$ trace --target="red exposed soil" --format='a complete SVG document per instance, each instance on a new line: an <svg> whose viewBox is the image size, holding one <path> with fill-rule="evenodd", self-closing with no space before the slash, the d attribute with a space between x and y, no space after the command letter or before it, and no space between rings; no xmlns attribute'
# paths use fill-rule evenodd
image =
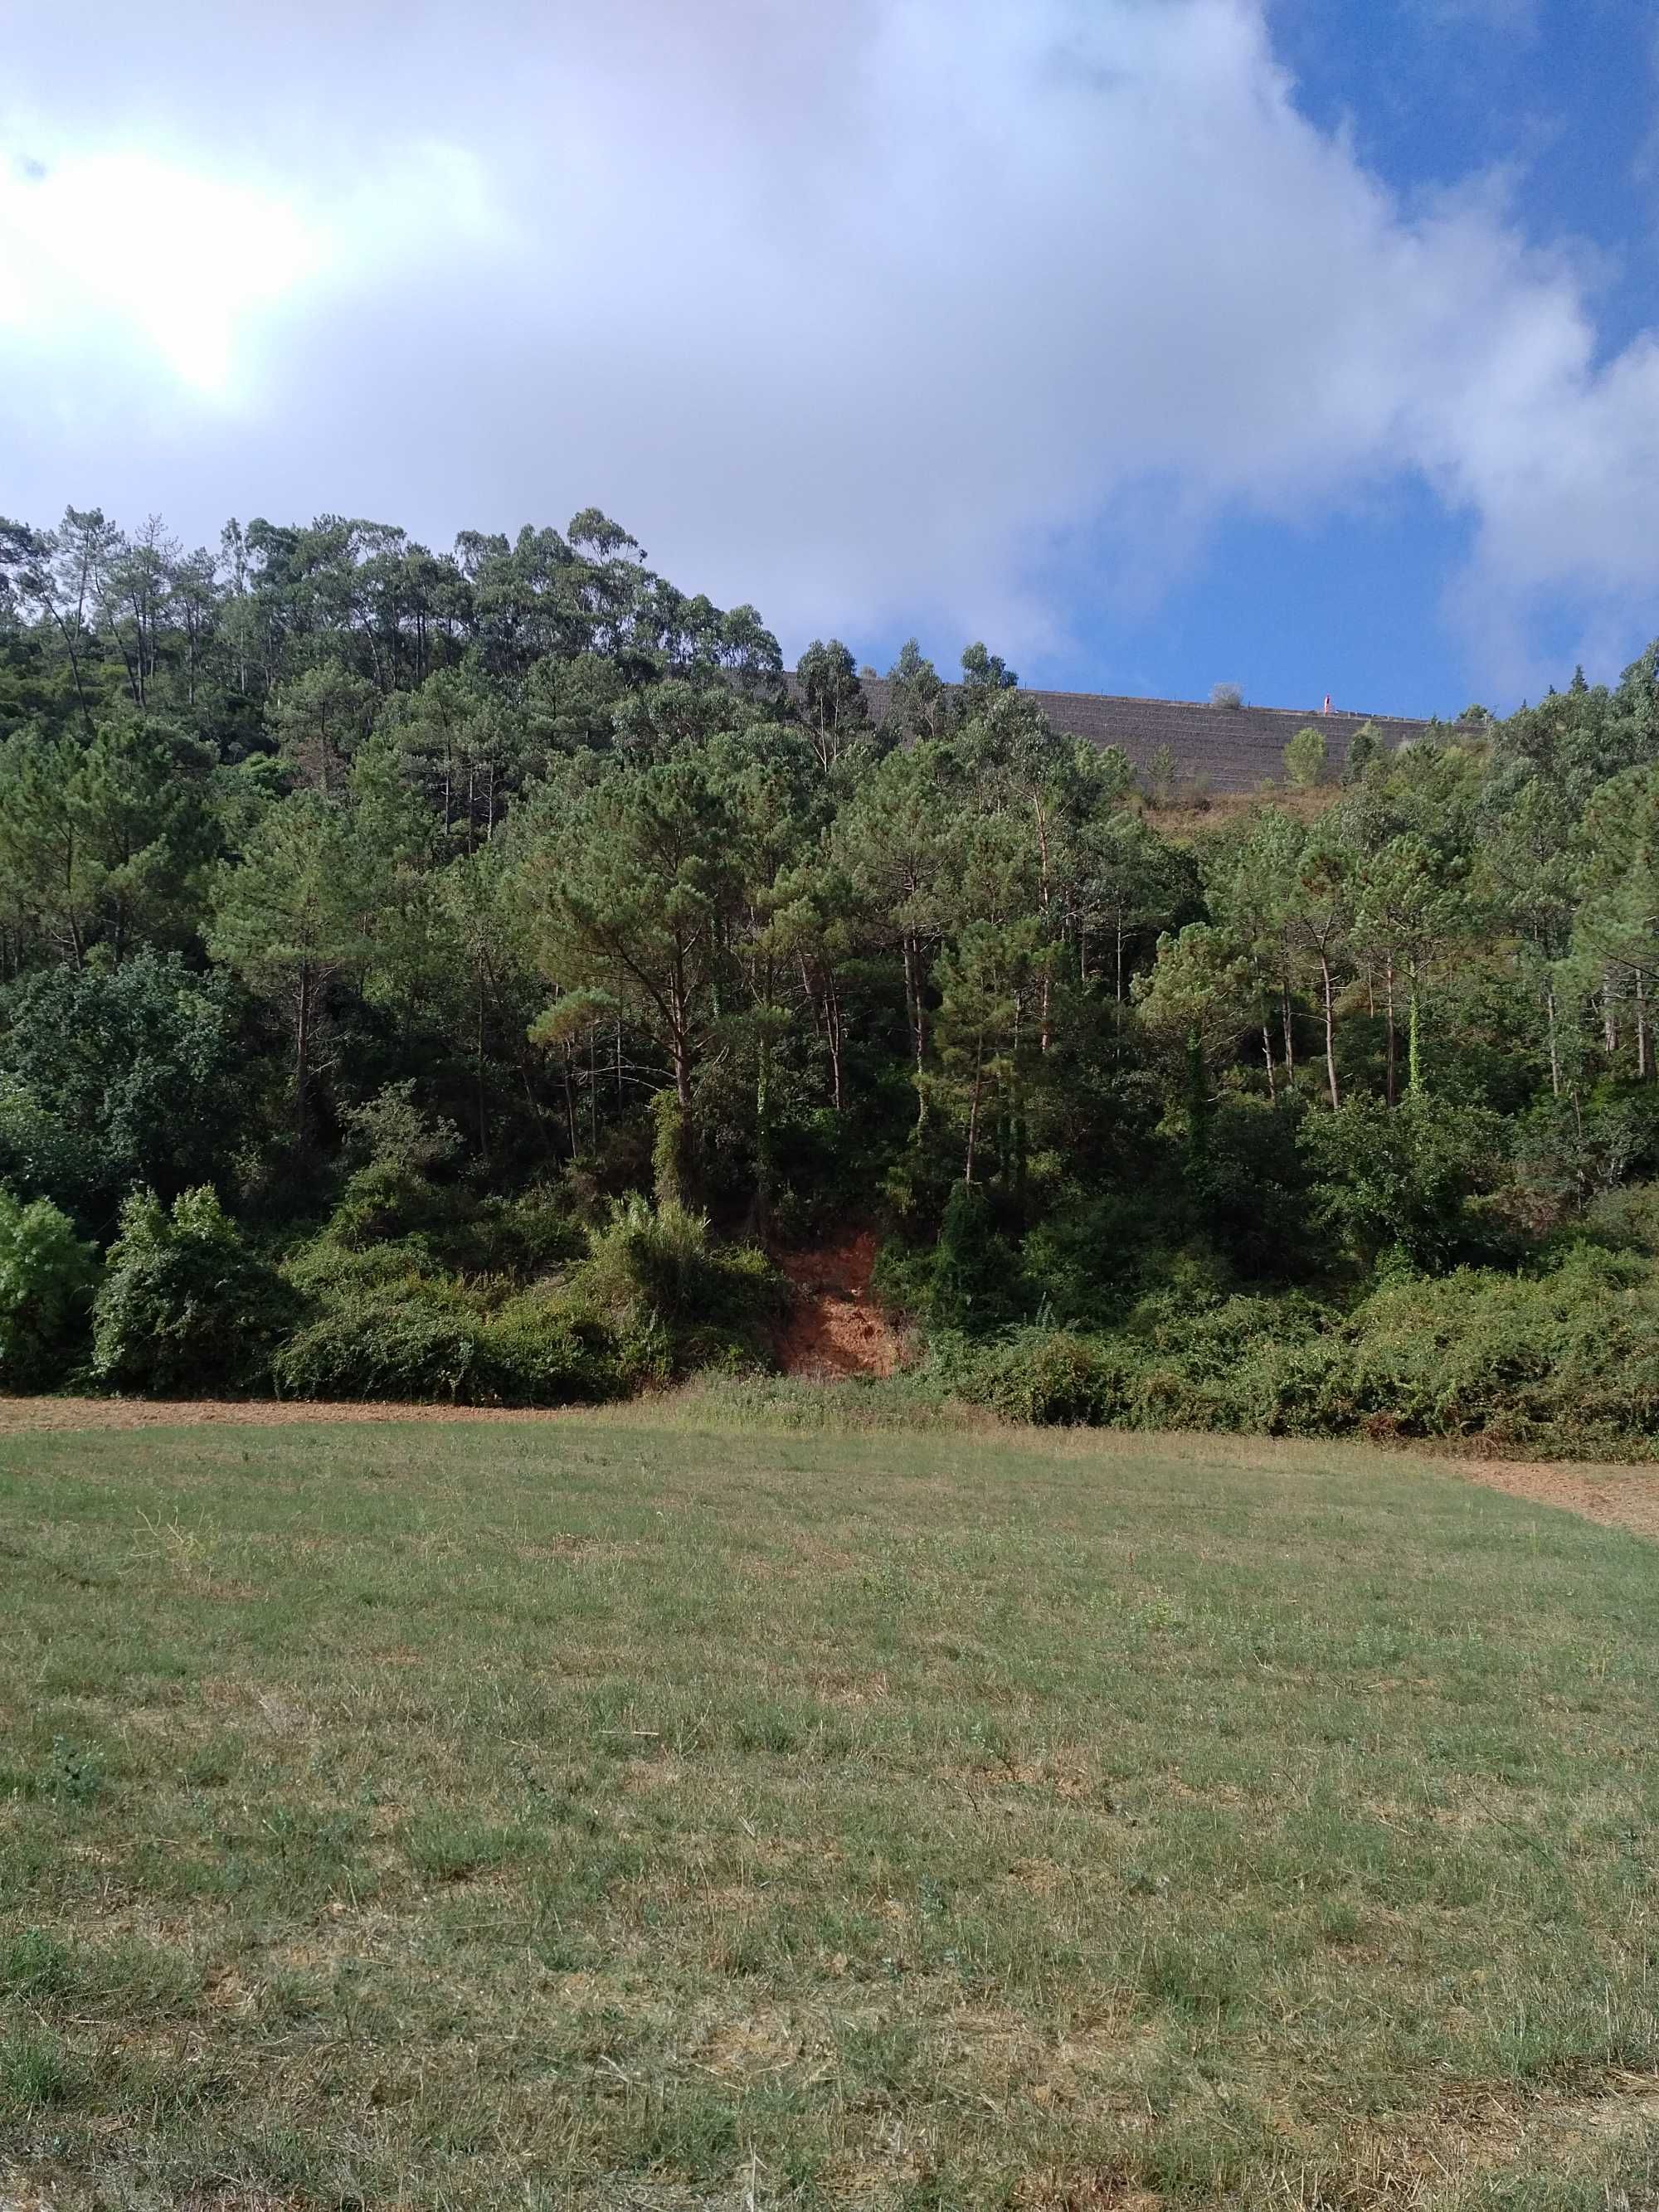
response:
<svg viewBox="0 0 1659 2212"><path fill-rule="evenodd" d="M793 1309L777 1346L781 1365L792 1376L818 1379L860 1375L891 1375L902 1362L899 1336L870 1299L869 1287L878 1243L873 1232L865 1230L837 1245L785 1256L779 1263L793 1291Z"/></svg>

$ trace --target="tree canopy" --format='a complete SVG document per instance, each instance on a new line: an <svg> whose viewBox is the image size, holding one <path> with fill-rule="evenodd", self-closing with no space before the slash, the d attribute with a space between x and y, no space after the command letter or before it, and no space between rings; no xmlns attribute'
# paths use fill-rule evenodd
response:
<svg viewBox="0 0 1659 2212"><path fill-rule="evenodd" d="M0 522L0 1178L9 1206L58 1206L79 1238L107 1243L136 1194L166 1209L195 1188L279 1244L340 1202L361 1115L391 1092L458 1136L440 1172L484 1206L544 1188L573 1215L653 1192L730 1231L805 1240L855 1216L926 1259L948 1217L999 1275L998 1295L961 1310L1099 1321L1168 1280L1355 1297L1387 1267L1530 1267L1659 1166L1659 642L1607 687L1583 679L1501 721L1480 710L1395 751L1366 725L1336 775L1322 729L1293 738L1279 787L1207 805L1155 759L1146 773L1051 727L1000 655L975 641L948 684L910 640L874 695L840 640L815 641L792 678L758 613L678 589L601 513L434 550L367 519L229 522L215 549L71 507L54 528Z"/></svg>

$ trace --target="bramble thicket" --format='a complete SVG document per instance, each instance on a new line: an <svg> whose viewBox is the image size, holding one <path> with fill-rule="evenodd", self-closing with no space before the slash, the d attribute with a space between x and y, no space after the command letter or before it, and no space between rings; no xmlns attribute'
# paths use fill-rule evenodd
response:
<svg viewBox="0 0 1659 2212"><path fill-rule="evenodd" d="M1360 731L1337 779L1316 737L1292 740L1282 787L1206 803L1200 761L1169 763L1143 787L1128 760L1054 732L998 657L975 644L949 684L908 645L874 725L850 653L815 643L792 682L758 614L679 593L602 514L508 538L465 532L447 556L360 520L228 527L215 553L71 508L52 532L0 522L0 1388L286 1392L528 1403L599 1398L701 1369L764 1367L787 1296L770 1255L878 1228L878 1296L915 1327L915 1364L894 1389L955 1395L1033 1419L1480 1437L1492 1446L1629 1452L1659 1425L1659 1093L1651 1000L1659 958L1659 645L1607 689L1583 679L1500 721L1475 709L1392 752Z"/></svg>

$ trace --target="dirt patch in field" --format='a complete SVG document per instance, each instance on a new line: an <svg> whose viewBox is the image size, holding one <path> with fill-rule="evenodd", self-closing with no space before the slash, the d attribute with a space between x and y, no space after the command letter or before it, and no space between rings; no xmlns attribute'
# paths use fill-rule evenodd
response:
<svg viewBox="0 0 1659 2212"><path fill-rule="evenodd" d="M893 1374L900 1364L902 1349L898 1335L870 1299L870 1284L878 1243L875 1234L866 1230L836 1245L785 1256L778 1264L793 1287L792 1314L776 1349L785 1372L805 1378Z"/></svg>
<svg viewBox="0 0 1659 2212"><path fill-rule="evenodd" d="M1659 1468L1607 1465L1470 1460L1454 1462L1455 1471L1467 1478L1517 1498L1579 1514L1602 1525L1622 1528L1644 1536L1659 1537Z"/></svg>

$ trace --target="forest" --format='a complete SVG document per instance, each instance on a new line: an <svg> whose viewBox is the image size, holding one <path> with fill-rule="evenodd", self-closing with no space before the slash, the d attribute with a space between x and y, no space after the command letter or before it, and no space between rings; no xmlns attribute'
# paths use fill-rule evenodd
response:
<svg viewBox="0 0 1659 2212"><path fill-rule="evenodd" d="M873 1288L914 1348L895 1390L1036 1420L1477 1439L1484 1448L1632 1454L1659 1432L1659 1085L1650 984L1659 961L1659 643L1610 687L1571 682L1502 720L1476 708L1394 751L1361 729L1339 771L1316 730L1292 741L1282 781L1244 800L1206 799L1200 761L1151 774L1051 729L998 655L974 643L947 680L907 644L874 725L848 649L815 642L791 676L759 613L681 592L597 510L513 538L466 532L442 555L364 520L229 524L213 550L71 507L54 528L0 520L0 1388L551 1403L612 1396L702 1371L765 1373L789 1293L776 1261L865 1227L881 1238Z"/></svg>

